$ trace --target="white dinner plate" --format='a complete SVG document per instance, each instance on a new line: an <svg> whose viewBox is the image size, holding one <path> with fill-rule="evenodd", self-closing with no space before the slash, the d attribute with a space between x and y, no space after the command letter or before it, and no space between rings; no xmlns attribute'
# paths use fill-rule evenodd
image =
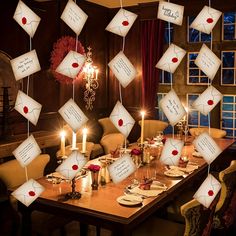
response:
<svg viewBox="0 0 236 236"><path fill-rule="evenodd" d="M166 171L165 170L164 174L169 177L180 177L184 175L185 173L184 172L177 169L170 169Z"/></svg>
<svg viewBox="0 0 236 236"><path fill-rule="evenodd" d="M143 200L142 197L138 196L130 195L123 195L117 198L117 202L121 204L122 205L132 206L141 204Z"/></svg>

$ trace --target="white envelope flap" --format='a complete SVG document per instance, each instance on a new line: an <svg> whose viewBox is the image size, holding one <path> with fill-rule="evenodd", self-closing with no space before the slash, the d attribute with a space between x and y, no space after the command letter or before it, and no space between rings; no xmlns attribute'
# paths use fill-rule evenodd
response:
<svg viewBox="0 0 236 236"><path fill-rule="evenodd" d="M13 192L12 193L13 196L23 204L28 207L31 203L37 199L45 189L45 188L36 181L32 179L30 179L30 180L26 182L18 188Z"/></svg>
<svg viewBox="0 0 236 236"><path fill-rule="evenodd" d="M161 154L160 160L163 164L168 165L173 165L177 166L179 164L179 160L181 156L183 145L184 147L184 142L180 140L169 138L166 141Z"/></svg>
<svg viewBox="0 0 236 236"><path fill-rule="evenodd" d="M69 52L56 69L56 72L69 77L73 79L75 79L81 70L85 62L86 58L86 56L81 54L74 51L69 51Z"/></svg>
<svg viewBox="0 0 236 236"><path fill-rule="evenodd" d="M118 101L112 111L109 118L118 130L127 138L135 123L135 121L129 113L119 101Z"/></svg>
<svg viewBox="0 0 236 236"><path fill-rule="evenodd" d="M129 31L135 21L137 17L137 15L133 13L122 8L121 8L114 17L111 21L106 28L106 30L118 35L125 37L126 35Z"/></svg>
<svg viewBox="0 0 236 236"><path fill-rule="evenodd" d="M201 134L192 142L197 150L208 164L210 164L219 156L222 151L221 149L210 135L206 132L205 132Z"/></svg>
<svg viewBox="0 0 236 236"><path fill-rule="evenodd" d="M137 74L137 72L135 68L129 60L121 50L111 61L110 61L108 65L116 77L124 88L134 79Z"/></svg>
<svg viewBox="0 0 236 236"><path fill-rule="evenodd" d="M72 151L72 152L68 157L61 165L57 167L56 171L60 173L62 175L67 179L72 180L83 167L86 164L87 160L79 151Z"/></svg>
<svg viewBox="0 0 236 236"><path fill-rule="evenodd" d="M34 35L40 22L40 17L35 14L28 6L21 1L19 1L14 14L13 19L15 19L18 24L28 33L31 38L33 38Z"/></svg>
<svg viewBox="0 0 236 236"><path fill-rule="evenodd" d="M221 188L221 184L220 183L213 175L209 174L197 191L194 195L193 198L194 198L203 205L208 208L217 195Z"/></svg>
<svg viewBox="0 0 236 236"><path fill-rule="evenodd" d="M79 35L88 17L88 16L74 1L70 0L69 0L61 16L61 19L78 35Z"/></svg>

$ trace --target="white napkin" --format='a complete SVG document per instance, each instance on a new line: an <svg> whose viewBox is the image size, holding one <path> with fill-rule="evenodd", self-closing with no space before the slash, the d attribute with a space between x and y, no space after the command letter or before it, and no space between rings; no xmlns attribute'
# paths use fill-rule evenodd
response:
<svg viewBox="0 0 236 236"><path fill-rule="evenodd" d="M138 187L138 186L130 190L129 191L134 194L138 194L148 197L154 197L159 195L160 194L164 191L166 190L162 187L161 187L158 189L152 189L152 185L150 190L143 190Z"/></svg>
<svg viewBox="0 0 236 236"><path fill-rule="evenodd" d="M199 168L198 167L197 165L192 165L188 164L185 168L183 167L174 166L170 166L170 170L171 169L179 170L185 172L190 173Z"/></svg>

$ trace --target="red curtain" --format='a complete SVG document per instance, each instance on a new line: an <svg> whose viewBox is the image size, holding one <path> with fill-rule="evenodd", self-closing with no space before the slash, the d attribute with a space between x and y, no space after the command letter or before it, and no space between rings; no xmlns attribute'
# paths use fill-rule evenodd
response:
<svg viewBox="0 0 236 236"><path fill-rule="evenodd" d="M157 98L156 94L158 90L160 72L155 66L158 61L162 55L163 51L164 33L164 22L160 20L157 19L153 20L149 20L141 21L141 46L142 68L142 105L144 109L148 112L148 118L155 118L156 111L155 108L157 102Z"/></svg>

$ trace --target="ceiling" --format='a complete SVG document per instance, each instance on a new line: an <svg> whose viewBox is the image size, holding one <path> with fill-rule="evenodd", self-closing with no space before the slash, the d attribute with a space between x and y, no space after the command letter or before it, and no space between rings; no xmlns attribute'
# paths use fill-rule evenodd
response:
<svg viewBox="0 0 236 236"><path fill-rule="evenodd" d="M115 8L120 7L120 0L88 0L87 1L95 3L109 8ZM122 5L125 6L130 6L137 5L139 3L156 2L160 1L158 0L121 0L122 1Z"/></svg>

